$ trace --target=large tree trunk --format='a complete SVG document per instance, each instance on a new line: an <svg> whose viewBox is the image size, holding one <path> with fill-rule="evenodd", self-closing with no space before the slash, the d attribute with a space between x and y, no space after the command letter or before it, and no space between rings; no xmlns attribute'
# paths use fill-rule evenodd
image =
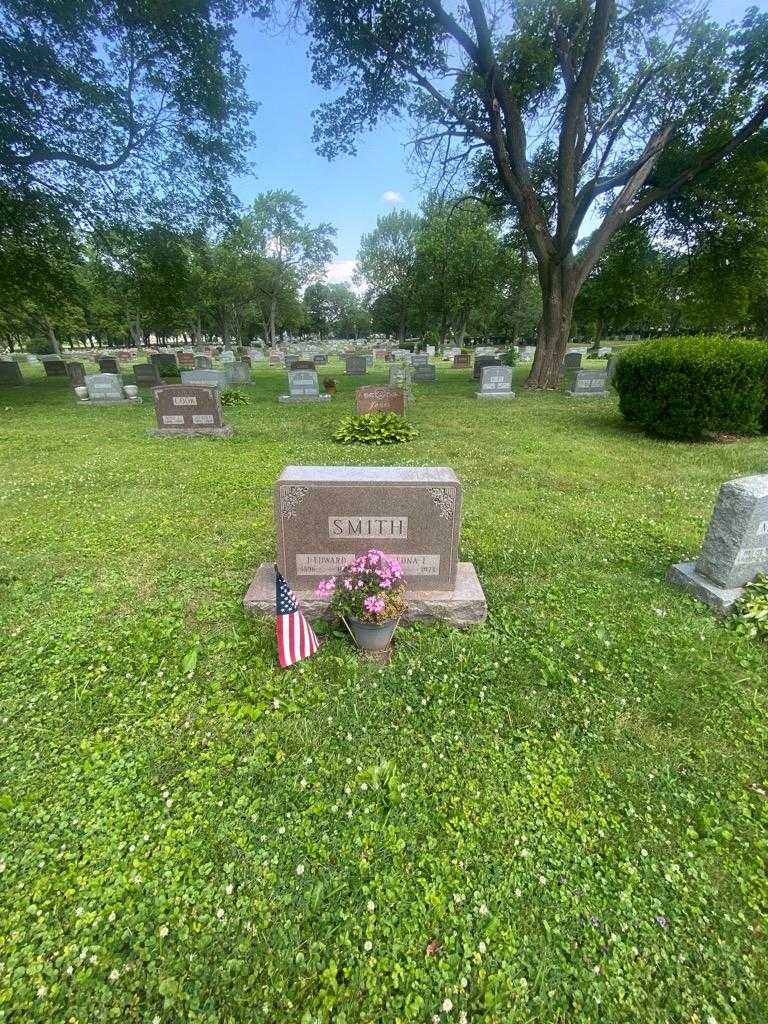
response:
<svg viewBox="0 0 768 1024"><path fill-rule="evenodd" d="M537 331L536 350L532 369L525 387L544 390L559 390L562 374L562 364L570 334L575 296L574 282L560 264L559 266L540 269L543 308Z"/></svg>
<svg viewBox="0 0 768 1024"><path fill-rule="evenodd" d="M137 316L130 320L129 327L130 337L133 347L139 348L142 347L143 339L139 317ZM101 340L99 337L99 345L101 344Z"/></svg>
<svg viewBox="0 0 768 1024"><path fill-rule="evenodd" d="M269 332L269 342L270 346L274 347L276 343L276 319L277 299L276 295L272 295L270 303L268 328Z"/></svg>

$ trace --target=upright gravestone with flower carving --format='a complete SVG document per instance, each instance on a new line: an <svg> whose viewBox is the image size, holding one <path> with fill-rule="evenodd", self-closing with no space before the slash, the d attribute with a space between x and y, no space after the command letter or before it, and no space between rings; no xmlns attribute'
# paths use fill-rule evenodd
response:
<svg viewBox="0 0 768 1024"><path fill-rule="evenodd" d="M328 602L315 595L318 581L339 571L360 554L374 548L398 560L409 584L407 621L443 621L462 626L483 622L487 613L485 597L472 564L459 561L462 495L461 485L453 471L446 467L312 467L288 466L274 486L279 569L297 595L305 614L316 618L326 614ZM244 601L250 611L273 612L274 570L271 562L261 566Z"/></svg>

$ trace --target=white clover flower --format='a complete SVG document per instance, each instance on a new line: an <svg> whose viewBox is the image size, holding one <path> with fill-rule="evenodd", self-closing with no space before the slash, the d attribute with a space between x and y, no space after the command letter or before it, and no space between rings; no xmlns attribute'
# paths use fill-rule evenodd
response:
<svg viewBox="0 0 768 1024"><path fill-rule="evenodd" d="M305 866L302 864L298 864L296 868L296 873L298 876L302 876L304 874L305 870Z"/></svg>
<svg viewBox="0 0 768 1024"><path fill-rule="evenodd" d="M226 886L226 890L225 890L227 895L232 895L234 890L234 885L231 883Z"/></svg>
<svg viewBox="0 0 768 1024"><path fill-rule="evenodd" d="M167 925L163 924L159 929L159 936L164 939L169 933L169 929Z"/></svg>
<svg viewBox="0 0 768 1024"><path fill-rule="evenodd" d="M116 914L113 910L109 915L107 920L111 923L113 923L116 919Z"/></svg>
<svg viewBox="0 0 768 1024"><path fill-rule="evenodd" d="M38 988L36 993L38 998L44 998L47 993L47 987L41 984Z"/></svg>
<svg viewBox="0 0 768 1024"><path fill-rule="evenodd" d="M220 920L222 920L225 916L225 912L222 908L218 908L216 911L216 917Z"/></svg>
<svg viewBox="0 0 768 1024"><path fill-rule="evenodd" d="M364 951L368 952L372 951L373 945L372 941L368 940L364 943L363 949L364 947Z"/></svg>
<svg viewBox="0 0 768 1024"><path fill-rule="evenodd" d="M487 950L487 946L485 942L486 941L481 940L478 945L478 950L481 954L485 954Z"/></svg>
<svg viewBox="0 0 768 1024"><path fill-rule="evenodd" d="M118 969L113 969L108 976L109 980L113 982L118 980L120 976Z"/></svg>
<svg viewBox="0 0 768 1024"><path fill-rule="evenodd" d="M375 910L375 905L373 901L372 900L368 900L367 904L367 908L368 912L373 913Z"/></svg>
<svg viewBox="0 0 768 1024"><path fill-rule="evenodd" d="M453 1010L453 1005L452 1001L448 998L443 1001L442 1008L443 1013L449 1013Z"/></svg>
<svg viewBox="0 0 768 1024"><path fill-rule="evenodd" d="M479 912L481 916L485 916L489 914L489 909L485 903L482 903L479 908Z"/></svg>

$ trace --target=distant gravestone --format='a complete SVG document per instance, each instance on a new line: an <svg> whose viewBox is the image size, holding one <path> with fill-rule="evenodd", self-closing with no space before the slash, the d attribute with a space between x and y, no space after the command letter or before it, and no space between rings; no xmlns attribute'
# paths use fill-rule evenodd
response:
<svg viewBox="0 0 768 1024"><path fill-rule="evenodd" d="M183 352L178 355L178 364L180 369L185 370L191 370L195 369L195 357L194 353L188 352Z"/></svg>
<svg viewBox="0 0 768 1024"><path fill-rule="evenodd" d="M331 396L327 394L320 394L319 390L318 375L314 370L295 370L288 372L289 394L279 396L278 401L283 404L322 401L330 401Z"/></svg>
<svg viewBox="0 0 768 1024"><path fill-rule="evenodd" d="M103 405L109 405L130 403L135 404L141 401L138 397L128 397L125 392L119 374L100 373L85 376L85 386L87 390L87 399L81 400L80 404Z"/></svg>
<svg viewBox="0 0 768 1024"><path fill-rule="evenodd" d="M328 364L328 356L323 353L318 353L313 356L313 361L316 366Z"/></svg>
<svg viewBox="0 0 768 1024"><path fill-rule="evenodd" d="M409 366L397 365L389 367L389 386L404 390L408 397L411 393L411 370Z"/></svg>
<svg viewBox="0 0 768 1024"><path fill-rule="evenodd" d="M743 587L761 573L768 573L768 473L739 478L724 483L720 489L699 558L695 563L679 563L671 566L668 572L668 579L721 614L729 613L743 592Z"/></svg>
<svg viewBox="0 0 768 1024"><path fill-rule="evenodd" d="M535 346L521 345L519 351L519 360L522 362L531 362L535 355Z"/></svg>
<svg viewBox="0 0 768 1024"><path fill-rule="evenodd" d="M483 366L480 391L475 394L478 399L510 399L515 397L515 393L511 390L512 370L509 366L497 364Z"/></svg>
<svg viewBox="0 0 768 1024"><path fill-rule="evenodd" d="M619 358L619 354L611 354L608 359L607 370L607 384L611 385L615 373Z"/></svg>
<svg viewBox="0 0 768 1024"><path fill-rule="evenodd" d="M346 356L346 375L365 375L367 371L367 364L365 356Z"/></svg>
<svg viewBox="0 0 768 1024"><path fill-rule="evenodd" d="M599 348L597 354L598 358L607 358L611 356L612 352L612 348L608 346L604 346Z"/></svg>
<svg viewBox="0 0 768 1024"><path fill-rule="evenodd" d="M157 424L150 432L153 436L194 436L203 435L219 437L230 437L234 429L229 425L224 423L219 388L183 383L178 385L163 385L154 389L153 394Z"/></svg>
<svg viewBox="0 0 768 1024"><path fill-rule="evenodd" d="M196 369L192 371L183 371L181 374L181 380L183 384L200 384L223 389L227 387L227 380L225 370L203 369Z"/></svg>
<svg viewBox="0 0 768 1024"><path fill-rule="evenodd" d="M575 369L581 369L582 355L580 352L568 352L564 357L562 367L564 370Z"/></svg>
<svg viewBox="0 0 768 1024"><path fill-rule="evenodd" d="M427 364L418 365L414 367L413 380L416 383L432 383L436 381L436 370L435 366L427 363Z"/></svg>
<svg viewBox="0 0 768 1024"><path fill-rule="evenodd" d="M465 369L470 367L471 363L471 358L469 354L463 353L459 353L453 356L453 369Z"/></svg>
<svg viewBox="0 0 768 1024"><path fill-rule="evenodd" d="M197 353L194 357L193 365L193 369L211 369L214 367L210 355Z"/></svg>
<svg viewBox="0 0 768 1024"><path fill-rule="evenodd" d="M435 345L426 345L426 352L429 357L434 357L436 353L436 349Z"/></svg>
<svg viewBox="0 0 768 1024"><path fill-rule="evenodd" d="M236 357L235 353L231 350L226 349L221 352L219 357L221 362L225 364L227 363L231 363L236 361Z"/></svg>
<svg viewBox="0 0 768 1024"><path fill-rule="evenodd" d="M394 412L402 416L405 416L405 393L403 389L394 387L372 386L366 386L355 389L356 414L361 415L371 412Z"/></svg>
<svg viewBox="0 0 768 1024"><path fill-rule="evenodd" d="M24 380L19 366L17 362L13 361L0 360L0 386L15 386L24 384Z"/></svg>
<svg viewBox="0 0 768 1024"><path fill-rule="evenodd" d="M250 367L243 360L230 363L225 365L224 371L228 385L250 383L251 379Z"/></svg>
<svg viewBox="0 0 768 1024"><path fill-rule="evenodd" d="M606 370L576 370L566 375L567 388L566 393L569 397L594 397L605 396L607 392L608 375Z"/></svg>
<svg viewBox="0 0 768 1024"><path fill-rule="evenodd" d="M134 377L136 384L140 386L145 386L154 387L161 384L161 380L158 366L153 362L133 364Z"/></svg>
<svg viewBox="0 0 768 1024"><path fill-rule="evenodd" d="M76 361L67 363L67 373L70 381L74 387L86 386L86 376L84 364Z"/></svg>
<svg viewBox="0 0 768 1024"><path fill-rule="evenodd" d="M411 360L411 365L415 368L419 366L424 366L428 365L429 358L426 352L422 353L414 353Z"/></svg>
<svg viewBox="0 0 768 1024"><path fill-rule="evenodd" d="M297 359L289 362L289 370L315 370L315 365L314 361L307 359Z"/></svg>
<svg viewBox="0 0 768 1024"><path fill-rule="evenodd" d="M117 358L113 356L101 356L96 360L101 373L118 374L120 373L120 366Z"/></svg>
<svg viewBox="0 0 768 1024"><path fill-rule="evenodd" d="M476 355L473 370L473 379L481 380L482 375L482 371L485 366L500 366L501 364L499 359L492 355Z"/></svg>
<svg viewBox="0 0 768 1024"><path fill-rule="evenodd" d="M44 358L43 363L45 371L47 377L67 377L67 370L65 361L59 358Z"/></svg>
<svg viewBox="0 0 768 1024"><path fill-rule="evenodd" d="M157 365L160 370L168 369L178 372L178 363L175 353L161 352L156 352L151 354L150 359Z"/></svg>

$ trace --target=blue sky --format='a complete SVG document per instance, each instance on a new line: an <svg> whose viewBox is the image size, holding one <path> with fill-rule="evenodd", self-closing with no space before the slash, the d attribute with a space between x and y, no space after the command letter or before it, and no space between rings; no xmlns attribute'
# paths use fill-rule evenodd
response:
<svg viewBox="0 0 768 1024"><path fill-rule="evenodd" d="M253 121L258 143L252 153L254 176L237 179L234 189L245 203L260 191L276 188L292 189L305 201L310 222L328 221L337 228L338 258L330 269L329 280L344 280L350 277L361 234L374 228L377 217L399 204L415 210L420 200L417 175L408 169L407 131L403 121L379 126L374 133L360 137L357 157L340 157L332 163L316 154L311 141L313 109L330 96L312 84L305 38L289 32L271 32L262 25L243 18L240 24L237 44L248 70L247 90L261 105ZM768 10L768 0L713 0L710 10L720 21L739 17L750 5ZM396 205L384 198L392 192L400 197Z"/></svg>

